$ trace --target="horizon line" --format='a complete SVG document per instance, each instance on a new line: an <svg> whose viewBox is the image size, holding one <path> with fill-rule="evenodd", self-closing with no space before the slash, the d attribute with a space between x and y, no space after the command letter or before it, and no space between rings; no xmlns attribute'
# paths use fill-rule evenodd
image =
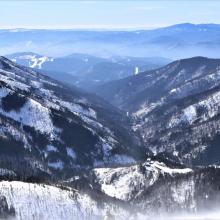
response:
<svg viewBox="0 0 220 220"><path fill-rule="evenodd" d="M8 30L14 32L21 30L61 30L65 31L74 30L78 31L77 30L100 31L125 31L136 31L147 30L151 30L169 27L187 24L192 25L220 25L220 24L216 23L197 23L183 22L185 23L168 24L160 25L140 26L130 26L116 25L118 26L110 25L83 25L63 26L58 27L46 26L36 26L30 27L32 26L14 27L9 26L11 27L5 26L7 27L1 27L0 25L0 30Z"/></svg>

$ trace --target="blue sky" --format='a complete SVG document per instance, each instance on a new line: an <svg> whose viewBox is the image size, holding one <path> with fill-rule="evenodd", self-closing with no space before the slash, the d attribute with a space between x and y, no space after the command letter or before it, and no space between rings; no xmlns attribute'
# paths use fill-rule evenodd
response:
<svg viewBox="0 0 220 220"><path fill-rule="evenodd" d="M164 0L156 0L152 1L144 0L140 1L136 0L120 0L91 1L59 0L54 1L52 0L28 0L24 1L16 0L0 0L0 13L1 17L0 22L0 28L87 28L134 29L147 28L145 29L160 27L180 23L190 22L191 23L220 23L220 1L216 0L190 0L186 1L182 0L172 0L168 1Z"/></svg>

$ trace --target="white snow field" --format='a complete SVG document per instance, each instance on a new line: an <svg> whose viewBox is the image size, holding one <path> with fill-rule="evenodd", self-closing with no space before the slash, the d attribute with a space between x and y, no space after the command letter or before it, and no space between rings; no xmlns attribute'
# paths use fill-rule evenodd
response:
<svg viewBox="0 0 220 220"><path fill-rule="evenodd" d="M0 184L0 196L5 196L9 207L12 206L15 208L15 216L11 219L20 220L102 220L104 217L106 212L110 210L113 212L113 208L118 214L120 220L128 217L125 212L121 209L114 206L108 206L107 204L103 204L103 206L98 206L97 203L86 194L75 191L69 188L61 189L57 187L43 184L23 183L25 182L14 181L10 182L6 181L2 181Z"/></svg>

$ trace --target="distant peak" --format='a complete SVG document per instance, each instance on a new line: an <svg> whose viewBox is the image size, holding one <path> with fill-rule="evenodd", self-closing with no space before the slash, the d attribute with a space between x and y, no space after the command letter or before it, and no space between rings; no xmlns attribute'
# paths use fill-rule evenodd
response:
<svg viewBox="0 0 220 220"><path fill-rule="evenodd" d="M184 27L192 27L197 26L195 24L191 23L183 23L179 24L173 26Z"/></svg>
<svg viewBox="0 0 220 220"><path fill-rule="evenodd" d="M179 60L182 61L202 61L200 62L206 61L219 60L220 62L220 59L208 58L209 57L198 56L194 56L196 57L192 57Z"/></svg>
<svg viewBox="0 0 220 220"><path fill-rule="evenodd" d="M194 28L192 29L197 28L216 28L220 27L220 25L218 24L209 23L207 24L201 24L185 23L181 23L179 24L172 25L164 28L167 29L190 29Z"/></svg>
<svg viewBox="0 0 220 220"><path fill-rule="evenodd" d="M180 24L176 24L169 26L165 27L165 29L169 29L172 28L170 29L177 28L191 28L197 26L195 24L189 23L182 23Z"/></svg>
<svg viewBox="0 0 220 220"><path fill-rule="evenodd" d="M185 67L192 65L197 65L199 66L211 63L216 63L220 65L220 59L209 58L207 57L200 56L196 56L194 57L188 58L177 60L171 63L172 66L172 64L174 65L178 64L178 66ZM169 63L168 65L170 65Z"/></svg>

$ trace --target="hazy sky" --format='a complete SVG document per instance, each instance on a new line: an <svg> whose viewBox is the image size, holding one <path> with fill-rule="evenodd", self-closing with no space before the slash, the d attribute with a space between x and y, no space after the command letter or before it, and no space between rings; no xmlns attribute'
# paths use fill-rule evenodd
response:
<svg viewBox="0 0 220 220"><path fill-rule="evenodd" d="M220 23L220 0L172 0L168 1L164 0L156 0L152 1L144 0L141 1L137 0L107 0L103 1L99 0L95 1L71 0L67 1L63 0L28 0L24 1L16 0L0 0L0 28L131 28L135 29L144 28L151 28L187 22L194 23Z"/></svg>

